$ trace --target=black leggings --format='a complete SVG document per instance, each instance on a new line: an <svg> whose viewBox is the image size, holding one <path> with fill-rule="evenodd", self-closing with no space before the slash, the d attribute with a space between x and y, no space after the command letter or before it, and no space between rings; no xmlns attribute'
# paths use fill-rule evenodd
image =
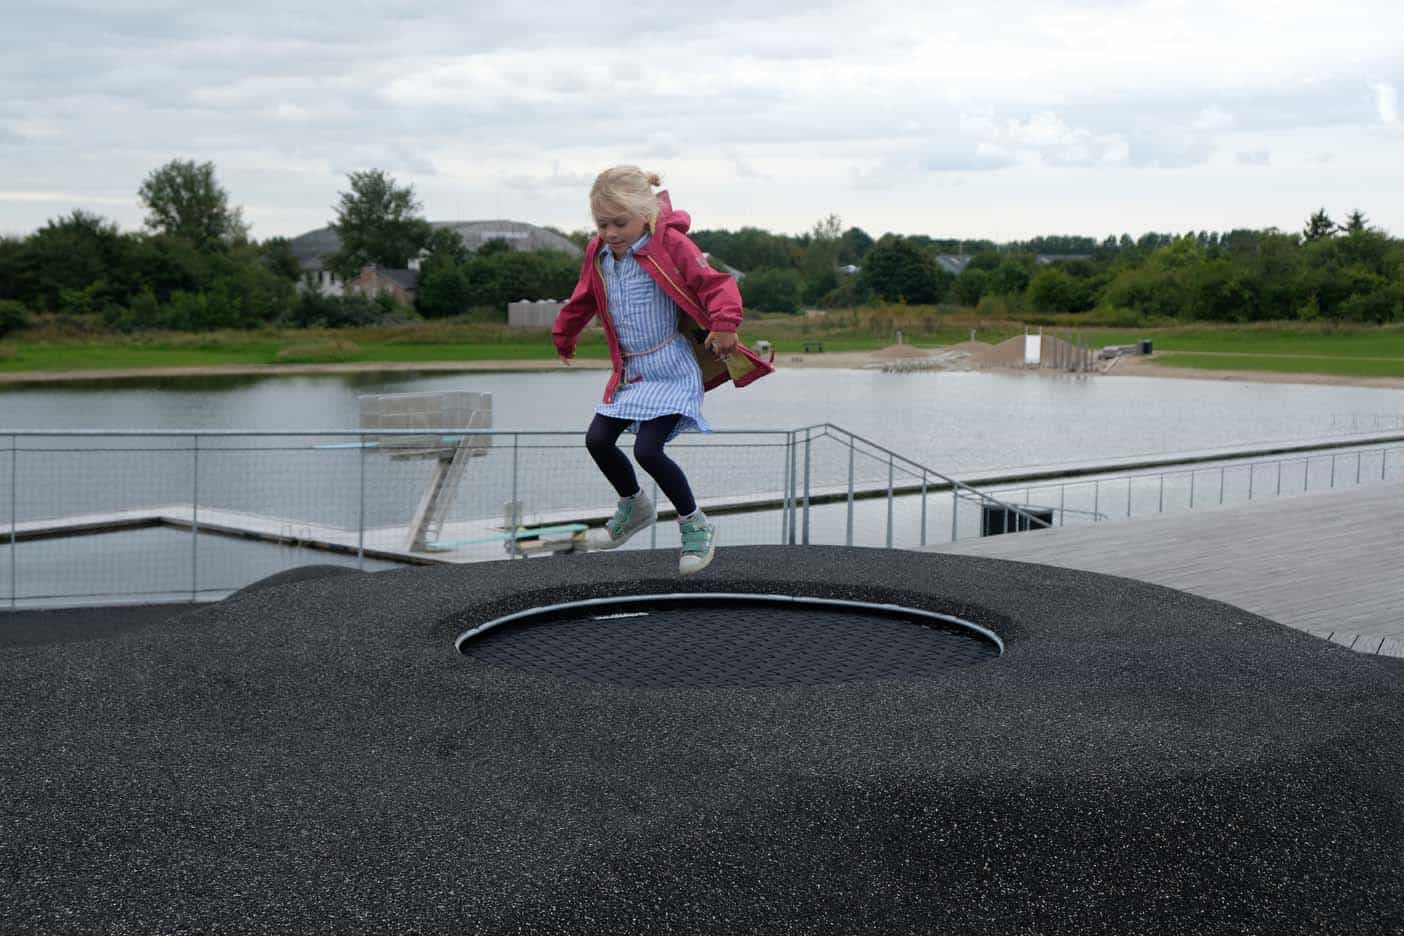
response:
<svg viewBox="0 0 1404 936"><path fill-rule="evenodd" d="M682 416L673 414L641 422L634 446L634 456L672 503L680 518L696 511L696 504L687 479L681 468L663 452L663 447ZM621 498L632 496L640 490L636 475L629 460L617 446L617 439L633 421L596 414L586 433L586 446L598 466Z"/></svg>

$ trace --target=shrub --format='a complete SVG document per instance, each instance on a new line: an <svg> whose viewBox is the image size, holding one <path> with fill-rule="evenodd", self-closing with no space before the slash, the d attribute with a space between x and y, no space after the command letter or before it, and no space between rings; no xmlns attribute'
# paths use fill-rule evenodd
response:
<svg viewBox="0 0 1404 936"><path fill-rule="evenodd" d="M0 300L0 337L27 328L30 323L28 312L23 304L14 300Z"/></svg>
<svg viewBox="0 0 1404 936"><path fill-rule="evenodd" d="M753 271L742 280L740 285L743 301L747 308L762 312L798 313L801 308L803 281L802 275L797 271L789 269L761 269Z"/></svg>

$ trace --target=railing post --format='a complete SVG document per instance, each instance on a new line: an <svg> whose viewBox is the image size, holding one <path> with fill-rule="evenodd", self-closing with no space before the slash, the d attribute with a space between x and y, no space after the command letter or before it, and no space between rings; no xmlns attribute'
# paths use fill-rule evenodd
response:
<svg viewBox="0 0 1404 936"><path fill-rule="evenodd" d="M656 522L650 525L650 549L657 549L657 533L658 525ZM652 484L652 501L655 505L659 502L659 491L656 479Z"/></svg>
<svg viewBox="0 0 1404 936"><path fill-rule="evenodd" d="M198 592L198 537L199 533L198 518L199 494L199 435L193 435L192 463L192 494L191 557L191 602L197 601Z"/></svg>
<svg viewBox="0 0 1404 936"><path fill-rule="evenodd" d="M1132 477L1128 476L1127 505L1126 515L1128 519L1132 517L1132 487L1133 481Z"/></svg>
<svg viewBox="0 0 1404 936"><path fill-rule="evenodd" d="M797 541L796 518L795 514L798 496L797 479L797 469L798 453L796 448L797 438L793 429L790 434L789 446L789 544L794 545Z"/></svg>
<svg viewBox="0 0 1404 936"><path fill-rule="evenodd" d="M894 478L894 465L893 454L889 451L889 469L887 495L887 517L886 546L890 549L893 545L893 528L894 506L893 498Z"/></svg>
<svg viewBox="0 0 1404 936"><path fill-rule="evenodd" d="M1191 482L1189 498L1189 509L1193 510L1195 499L1195 485L1197 472L1193 469L1191 471Z"/></svg>
<svg viewBox="0 0 1404 936"><path fill-rule="evenodd" d="M1066 483L1061 483L1060 488L1059 517L1059 526L1064 526L1065 512L1066 488Z"/></svg>
<svg viewBox="0 0 1404 936"><path fill-rule="evenodd" d="M790 464L789 460L790 450L787 435L784 450L785 454L782 463L782 479L781 490L782 494L780 544L784 545L788 542L789 518L789 488Z"/></svg>
<svg viewBox="0 0 1404 936"><path fill-rule="evenodd" d="M1165 477L1163 471L1160 475L1159 484L1159 494L1158 513L1163 513L1164 497L1164 481Z"/></svg>
<svg viewBox="0 0 1404 936"><path fill-rule="evenodd" d="M1361 482L1362 463L1363 457L1363 451L1357 451L1357 467L1355 483L1358 486Z"/></svg>
<svg viewBox="0 0 1404 936"><path fill-rule="evenodd" d="M1094 509L1093 511L1094 523L1100 522L1100 502L1099 498L1100 480L1094 481Z"/></svg>
<svg viewBox="0 0 1404 936"><path fill-rule="evenodd" d="M10 541L10 571L11 593L10 607L12 611L16 608L18 587L17 572L17 436L12 435L11 442L11 486L10 508L11 518Z"/></svg>
<svg viewBox="0 0 1404 936"><path fill-rule="evenodd" d="M805 459L804 472L804 499L802 540L803 544L808 545L810 541L810 499L811 487L810 483L811 473L811 450L810 429L805 429L806 434L804 448Z"/></svg>
<svg viewBox="0 0 1404 936"><path fill-rule="evenodd" d="M1386 469L1388 449L1383 449L1382 454L1381 481L1385 480L1386 476Z"/></svg>
<svg viewBox="0 0 1404 936"><path fill-rule="evenodd" d="M1219 492L1219 504L1221 507L1224 501L1225 481L1225 476L1226 468L1221 465Z"/></svg>
<svg viewBox="0 0 1404 936"><path fill-rule="evenodd" d="M508 511L511 523L511 528L508 532L509 538L509 558L515 559L518 553L517 546L517 536L519 529L520 517L518 509L518 495L519 487L518 483L519 451L519 434L514 431L512 450L512 485Z"/></svg>
<svg viewBox="0 0 1404 936"><path fill-rule="evenodd" d="M1250 472L1249 477L1248 498L1250 502L1253 500L1254 490L1254 484L1256 464L1249 464L1249 470Z"/></svg>
<svg viewBox="0 0 1404 936"><path fill-rule="evenodd" d="M925 470L922 471L921 494L920 533L919 544L923 547L927 545L927 490L928 482Z"/></svg>
<svg viewBox="0 0 1404 936"><path fill-rule="evenodd" d="M1334 452L1331 457L1331 464L1329 485L1330 489L1334 489L1334 484L1336 472L1336 466L1337 458Z"/></svg>
<svg viewBox="0 0 1404 936"><path fill-rule="evenodd" d="M358 531L357 568L364 570L365 508L365 491L366 479L365 475L366 463L366 442L365 433L361 432L359 436L359 486Z"/></svg>
<svg viewBox="0 0 1404 936"><path fill-rule="evenodd" d="M853 545L854 525L854 441L851 434L848 439L848 481L846 531L845 544L850 547Z"/></svg>
<svg viewBox="0 0 1404 936"><path fill-rule="evenodd" d="M956 484L952 482L952 511L951 542L954 543L958 541L958 520L959 490Z"/></svg>
<svg viewBox="0 0 1404 936"><path fill-rule="evenodd" d="M1283 463L1282 460L1277 460L1277 475L1275 496L1281 496L1282 467Z"/></svg>

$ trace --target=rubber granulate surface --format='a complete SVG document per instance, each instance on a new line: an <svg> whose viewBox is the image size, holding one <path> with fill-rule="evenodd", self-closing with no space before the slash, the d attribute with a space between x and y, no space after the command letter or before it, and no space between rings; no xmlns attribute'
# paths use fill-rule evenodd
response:
<svg viewBox="0 0 1404 936"><path fill-rule="evenodd" d="M0 933L887 934L1393 936L1404 929L1404 671L1211 600L1123 579L990 559L833 547L723 548L705 573L680 582L673 551L609 554L312 578L248 590L218 604L84 638L0 647ZM487 665L457 653L454 638L495 618L544 605L683 590L887 603L952 615L997 633L1007 648L1001 658L904 677L770 686L619 686Z"/></svg>

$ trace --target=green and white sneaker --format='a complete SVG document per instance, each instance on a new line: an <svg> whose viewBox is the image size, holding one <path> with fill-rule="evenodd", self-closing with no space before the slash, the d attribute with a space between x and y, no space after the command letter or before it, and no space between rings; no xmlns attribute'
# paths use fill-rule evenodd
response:
<svg viewBox="0 0 1404 936"><path fill-rule="evenodd" d="M682 551L679 561L679 574L684 575L694 574L706 568L712 561L715 551L716 528L699 509L690 518L680 518L679 522L682 544Z"/></svg>
<svg viewBox="0 0 1404 936"><path fill-rule="evenodd" d="M591 546L598 549L613 549L621 545L636 533L649 527L656 520L656 510L644 492L640 491L631 497L620 499L615 513L602 529L592 531Z"/></svg>

